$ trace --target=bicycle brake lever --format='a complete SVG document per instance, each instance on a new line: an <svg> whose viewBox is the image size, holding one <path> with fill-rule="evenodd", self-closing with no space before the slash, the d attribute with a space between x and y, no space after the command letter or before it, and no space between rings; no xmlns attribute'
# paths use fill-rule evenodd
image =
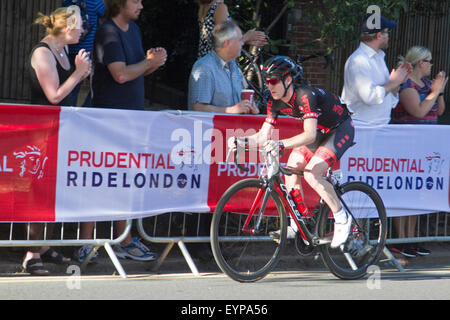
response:
<svg viewBox="0 0 450 320"><path fill-rule="evenodd" d="M238 163L238 157L244 150L245 152L245 147L240 146L237 142L237 137L234 137L235 150L230 149L229 151L229 155L232 151L236 151L234 157L234 161L239 169L246 172L250 170ZM228 156L227 154L227 158L228 160Z"/></svg>

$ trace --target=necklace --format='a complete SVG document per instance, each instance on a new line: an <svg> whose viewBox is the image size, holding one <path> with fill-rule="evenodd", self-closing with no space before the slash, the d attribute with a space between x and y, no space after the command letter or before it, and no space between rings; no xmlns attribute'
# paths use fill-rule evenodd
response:
<svg viewBox="0 0 450 320"><path fill-rule="evenodd" d="M63 50L59 51L61 50L58 50L58 49L55 45L55 49L61 58L63 58L64 57Z"/></svg>

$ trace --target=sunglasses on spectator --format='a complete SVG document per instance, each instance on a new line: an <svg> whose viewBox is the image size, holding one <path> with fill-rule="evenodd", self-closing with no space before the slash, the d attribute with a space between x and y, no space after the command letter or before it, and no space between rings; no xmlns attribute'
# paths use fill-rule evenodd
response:
<svg viewBox="0 0 450 320"><path fill-rule="evenodd" d="M432 59L426 60L425 59L421 61L427 62L431 64L433 63L433 60Z"/></svg>
<svg viewBox="0 0 450 320"><path fill-rule="evenodd" d="M269 78L271 79L266 79L265 82L268 86L269 84L271 85L275 85L279 83L280 81L280 79L276 78Z"/></svg>

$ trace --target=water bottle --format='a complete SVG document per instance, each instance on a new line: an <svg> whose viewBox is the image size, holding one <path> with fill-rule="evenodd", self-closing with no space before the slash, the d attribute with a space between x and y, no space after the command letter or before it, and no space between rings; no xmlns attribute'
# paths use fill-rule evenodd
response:
<svg viewBox="0 0 450 320"><path fill-rule="evenodd" d="M302 216L308 216L309 211L303 199L301 190L299 189L292 189L290 192L290 194L294 201L297 207L297 208Z"/></svg>

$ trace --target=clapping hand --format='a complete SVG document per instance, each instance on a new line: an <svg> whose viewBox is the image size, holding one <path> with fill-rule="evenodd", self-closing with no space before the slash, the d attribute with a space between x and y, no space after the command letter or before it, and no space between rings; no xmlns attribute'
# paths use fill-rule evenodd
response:
<svg viewBox="0 0 450 320"><path fill-rule="evenodd" d="M396 69L392 70L390 75L389 80L393 82L398 86L405 82L409 77L412 71L412 66L411 64L407 62L408 63L404 63L401 65Z"/></svg>
<svg viewBox="0 0 450 320"><path fill-rule="evenodd" d="M75 64L76 70L78 70L83 74L82 79L85 79L91 72L92 63L90 57L89 58L90 53L86 51L84 50L86 49L81 49L75 58Z"/></svg>
<svg viewBox="0 0 450 320"><path fill-rule="evenodd" d="M268 44L267 39L267 38L264 32L260 31L256 31L255 29L250 29L252 30L247 31L244 36L244 42L250 45L255 46L261 47L266 45Z"/></svg>
<svg viewBox="0 0 450 320"><path fill-rule="evenodd" d="M448 77L449 76L445 77L445 73L446 72L442 71L438 73L436 77L432 82L431 89L432 92L436 92L438 94L443 93L445 90L446 85L448 81Z"/></svg>
<svg viewBox="0 0 450 320"><path fill-rule="evenodd" d="M164 65L167 59L167 53L165 49L160 47L156 47L158 48L152 48L148 50L147 51L146 55L146 59L152 61L153 65L155 69L160 67Z"/></svg>

